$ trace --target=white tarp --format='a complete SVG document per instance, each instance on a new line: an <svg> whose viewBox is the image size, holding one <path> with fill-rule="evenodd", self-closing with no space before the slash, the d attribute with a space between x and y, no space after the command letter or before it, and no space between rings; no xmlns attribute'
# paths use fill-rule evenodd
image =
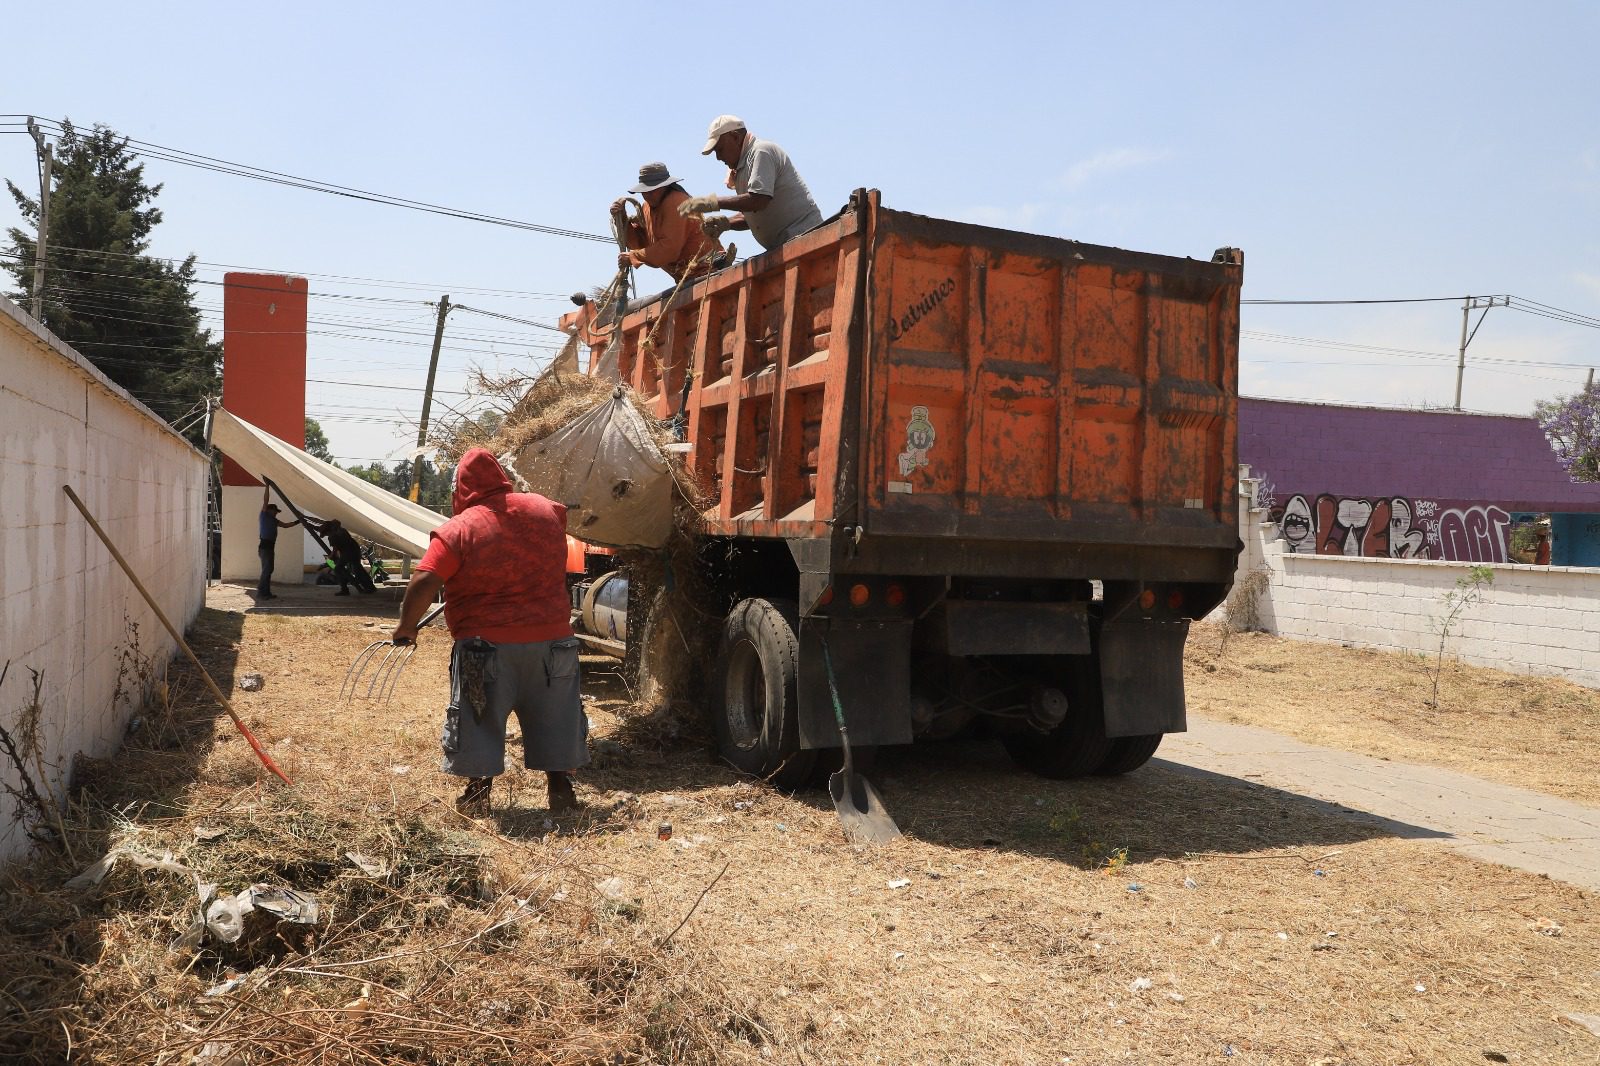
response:
<svg viewBox="0 0 1600 1066"><path fill-rule="evenodd" d="M530 490L567 506L567 533L586 542L613 547L662 547L672 531L674 482L669 462L631 401L617 388L612 397L546 437L502 458Z"/></svg>
<svg viewBox="0 0 1600 1066"><path fill-rule="evenodd" d="M254 478L272 480L300 510L324 518L337 518L353 534L419 558L426 552L430 532L447 520L442 516L315 457L218 407L213 414L212 443Z"/></svg>

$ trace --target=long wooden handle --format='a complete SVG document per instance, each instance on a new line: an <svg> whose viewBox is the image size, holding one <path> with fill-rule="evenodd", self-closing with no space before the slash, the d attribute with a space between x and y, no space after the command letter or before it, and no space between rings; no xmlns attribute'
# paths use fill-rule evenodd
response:
<svg viewBox="0 0 1600 1066"><path fill-rule="evenodd" d="M229 700L191 649L180 632L176 629L103 529L69 485L63 485L63 491L83 516L168 632L186 654L265 767L287 784L294 784L263 749L253 734L233 709Z"/></svg>

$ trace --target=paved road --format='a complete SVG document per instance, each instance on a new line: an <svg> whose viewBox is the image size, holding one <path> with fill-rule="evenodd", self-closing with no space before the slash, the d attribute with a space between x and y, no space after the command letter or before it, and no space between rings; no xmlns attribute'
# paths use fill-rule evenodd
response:
<svg viewBox="0 0 1600 1066"><path fill-rule="evenodd" d="M1550 876L1588 889L1600 891L1600 809L1443 769L1380 759L1318 746L1260 728L1224 724L1190 715L1188 733L1167 736L1159 753L1167 763L1249 780L1351 809L1353 817L1373 817L1413 830L1403 835L1436 835L1447 844L1474 857Z"/></svg>

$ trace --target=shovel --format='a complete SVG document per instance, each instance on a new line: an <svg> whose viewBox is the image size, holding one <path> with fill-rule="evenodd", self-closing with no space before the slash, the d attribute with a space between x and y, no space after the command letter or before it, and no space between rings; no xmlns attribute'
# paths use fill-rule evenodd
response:
<svg viewBox="0 0 1600 1066"><path fill-rule="evenodd" d="M822 642L823 656L835 715L840 733L843 763L841 770L830 775L828 783L830 795L846 833L864 842L881 844L899 838L901 833L871 783L854 772L846 724L827 645L825 638Z"/></svg>

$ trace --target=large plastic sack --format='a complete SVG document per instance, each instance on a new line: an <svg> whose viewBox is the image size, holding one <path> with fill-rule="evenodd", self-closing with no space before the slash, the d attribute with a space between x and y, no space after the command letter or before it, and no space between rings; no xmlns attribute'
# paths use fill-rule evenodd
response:
<svg viewBox="0 0 1600 1066"><path fill-rule="evenodd" d="M666 543L672 531L674 478L668 460L645 420L619 387L609 399L580 415L556 431L501 458L530 490L567 506L567 533L589 543L612 547L659 548Z"/></svg>

